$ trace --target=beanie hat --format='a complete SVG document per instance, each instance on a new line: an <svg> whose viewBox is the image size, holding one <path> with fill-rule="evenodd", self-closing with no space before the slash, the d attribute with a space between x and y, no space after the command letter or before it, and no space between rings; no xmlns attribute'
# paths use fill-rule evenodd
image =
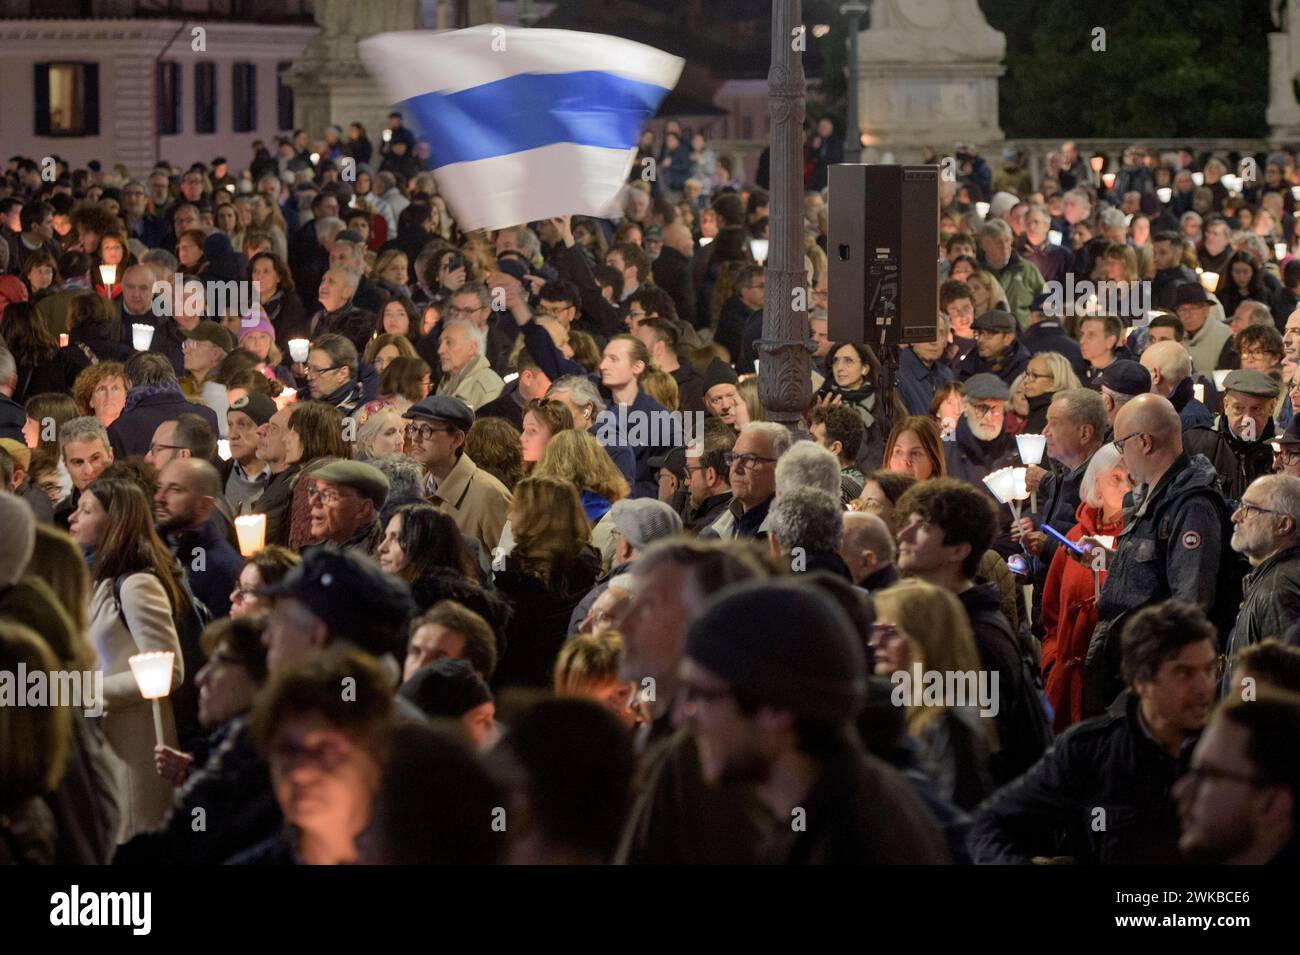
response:
<svg viewBox="0 0 1300 955"><path fill-rule="evenodd" d="M24 574L34 552L35 540L35 517L29 505L17 496L7 492L0 492L0 538L7 542L0 559L0 586L13 586Z"/></svg>
<svg viewBox="0 0 1300 955"><path fill-rule="evenodd" d="M714 358L706 368L703 374L705 393L716 385L727 383L738 385L739 380L733 368L718 358Z"/></svg>
<svg viewBox="0 0 1300 955"><path fill-rule="evenodd" d="M469 662L463 659L441 659L418 670L399 690L399 694L420 709L425 715L433 717L458 717L483 704L494 700L491 691Z"/></svg>
<svg viewBox="0 0 1300 955"><path fill-rule="evenodd" d="M851 721L865 704L865 658L861 643L844 611L825 595L791 582L747 582L725 590L687 631L685 655L730 684L734 693L756 703L786 709L811 720L836 724Z"/></svg>

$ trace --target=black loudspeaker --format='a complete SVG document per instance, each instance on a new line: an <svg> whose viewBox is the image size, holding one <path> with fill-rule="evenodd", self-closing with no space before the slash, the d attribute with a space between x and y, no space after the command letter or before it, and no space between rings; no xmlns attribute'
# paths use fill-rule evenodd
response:
<svg viewBox="0 0 1300 955"><path fill-rule="evenodd" d="M862 341L879 351L881 346L935 340L939 307L937 273L939 238L939 167L934 165L842 165L829 167L828 302L828 335L832 341Z"/></svg>

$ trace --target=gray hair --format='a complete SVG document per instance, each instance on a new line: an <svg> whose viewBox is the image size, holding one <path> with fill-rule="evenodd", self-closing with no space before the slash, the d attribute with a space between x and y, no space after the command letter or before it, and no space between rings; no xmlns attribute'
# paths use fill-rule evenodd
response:
<svg viewBox="0 0 1300 955"><path fill-rule="evenodd" d="M1108 422L1105 404L1100 394L1087 388L1074 388L1056 392L1052 402L1062 402L1068 417L1078 426L1091 426L1096 440L1100 442L1105 434L1108 426Z"/></svg>
<svg viewBox="0 0 1300 955"><path fill-rule="evenodd" d="M424 470L421 464L405 454L393 453L373 459L369 462L388 478L390 486L388 501L396 501L404 498L419 499L424 495ZM382 417L381 415L371 415L371 418Z"/></svg>
<svg viewBox="0 0 1300 955"><path fill-rule="evenodd" d="M519 225L503 230L513 234L520 249L531 261L537 257L541 251L540 239L531 229L523 225Z"/></svg>
<svg viewBox="0 0 1300 955"><path fill-rule="evenodd" d="M69 443L95 439L99 440L107 452L111 447L107 430L95 416L83 416L71 419L63 424L59 431L59 446L61 455Z"/></svg>
<svg viewBox="0 0 1300 955"><path fill-rule="evenodd" d="M359 270L364 264L364 244L359 242L353 242L335 238L332 248L347 247L350 251L350 256L352 261L352 265ZM335 263L342 265L343 263Z"/></svg>
<svg viewBox="0 0 1300 955"><path fill-rule="evenodd" d="M1114 208L1107 208L1100 213L1099 220L1102 230L1118 228L1126 228L1127 224L1125 214Z"/></svg>
<svg viewBox="0 0 1300 955"><path fill-rule="evenodd" d="M1258 325L1276 328L1269 306L1254 300L1246 300L1243 304L1247 305L1247 325Z"/></svg>
<svg viewBox="0 0 1300 955"><path fill-rule="evenodd" d="M794 487L776 498L769 513L769 529L784 552L788 553L798 547L806 551L837 550L843 531L843 509L837 492L833 495L815 487Z"/></svg>
<svg viewBox="0 0 1300 955"><path fill-rule="evenodd" d="M548 391L548 397L554 397L557 393L568 394L575 405L592 407L592 421L607 408L597 388L589 379L582 375L566 375L554 382Z"/></svg>
<svg viewBox="0 0 1300 955"><path fill-rule="evenodd" d="M979 235L980 239L989 238L994 238L1004 241L1012 241L1014 237L1011 227L1002 219L992 219L985 222L980 231Z"/></svg>
<svg viewBox="0 0 1300 955"><path fill-rule="evenodd" d="M323 245L328 242L332 242L345 227L343 220L336 217L325 217L314 220L314 229L316 240Z"/></svg>
<svg viewBox="0 0 1300 955"><path fill-rule="evenodd" d="M1031 355L1031 360L1041 360L1047 364L1052 377L1052 392L1082 388L1082 384L1075 373L1068 359L1056 352L1039 352Z"/></svg>
<svg viewBox="0 0 1300 955"><path fill-rule="evenodd" d="M322 350L328 355L332 365L347 367L351 378L355 379L358 371L359 356L356 348L352 341L340 334L334 333L326 333L311 341L310 350Z"/></svg>
<svg viewBox="0 0 1300 955"><path fill-rule="evenodd" d="M1080 498L1085 504L1099 509L1103 503L1097 484L1099 478L1122 463L1122 456L1113 443L1106 443L1092 457L1081 480L1080 489Z"/></svg>
<svg viewBox="0 0 1300 955"><path fill-rule="evenodd" d="M10 351L6 348L0 346L0 384L6 385L15 380L17 373L16 361Z"/></svg>
<svg viewBox="0 0 1300 955"><path fill-rule="evenodd" d="M360 284L361 274L358 270L343 264L338 264L330 267L327 271L327 274L333 274L343 282L349 290L349 296L354 293Z"/></svg>
<svg viewBox="0 0 1300 955"><path fill-rule="evenodd" d="M750 422L743 426L739 434L755 433L765 435L771 446L771 456L780 459L791 447L794 442L792 433L784 426L775 422L757 421ZM838 494L838 478L836 488Z"/></svg>
<svg viewBox="0 0 1300 955"><path fill-rule="evenodd" d="M442 333L445 333L448 328L461 327L465 328L469 337L476 344L478 356L486 356L487 346L487 330L480 328L469 320L457 318L444 321L442 327Z"/></svg>
<svg viewBox="0 0 1300 955"><path fill-rule="evenodd" d="M813 488L839 497L841 484L841 470L839 461L831 451L809 440L795 442L785 453L780 455L775 468L776 499L801 487Z"/></svg>
<svg viewBox="0 0 1300 955"><path fill-rule="evenodd" d="M1276 512L1274 516L1290 517L1294 523L1293 536L1300 535L1300 478L1283 474L1271 474L1259 477L1251 486L1258 487L1266 494L1269 507Z"/></svg>
<svg viewBox="0 0 1300 955"><path fill-rule="evenodd" d="M157 270L161 270L160 278L168 278L179 269L179 261L174 254L164 249L154 248L140 256L140 262Z"/></svg>
<svg viewBox="0 0 1300 955"><path fill-rule="evenodd" d="M1182 215L1179 219L1180 227L1190 221L1195 221L1198 225L1203 223L1203 220L1199 213L1189 210Z"/></svg>

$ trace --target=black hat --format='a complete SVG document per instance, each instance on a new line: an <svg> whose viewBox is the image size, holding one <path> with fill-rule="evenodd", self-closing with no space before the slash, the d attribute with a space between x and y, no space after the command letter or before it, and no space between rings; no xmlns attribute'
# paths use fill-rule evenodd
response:
<svg viewBox="0 0 1300 955"><path fill-rule="evenodd" d="M1187 304L1208 303L1210 299L1204 288L1198 283L1189 283L1178 286L1175 292L1175 306Z"/></svg>
<svg viewBox="0 0 1300 955"><path fill-rule="evenodd" d="M718 358L714 358L706 368L703 374L705 394L716 385L727 383L738 386L739 380L733 368Z"/></svg>
<svg viewBox="0 0 1300 955"><path fill-rule="evenodd" d="M267 396L256 392L249 392L230 403L229 410L241 412L250 418L259 427L267 422L277 413L278 409L274 401Z"/></svg>
<svg viewBox="0 0 1300 955"><path fill-rule="evenodd" d="M1272 439L1270 443L1278 450L1283 447L1288 448L1300 447L1300 415L1295 415L1283 434Z"/></svg>
<svg viewBox="0 0 1300 955"><path fill-rule="evenodd" d="M201 320L193 330L182 332L183 336L189 339L206 341L216 345L227 353L235 349L235 343L233 337L222 325L210 320Z"/></svg>
<svg viewBox="0 0 1300 955"><path fill-rule="evenodd" d="M385 573L372 558L324 545L311 548L304 554L302 561L277 583L259 590L257 595L271 598L288 597L298 600L315 616L327 625L333 637L348 640L375 656L391 654L400 658L405 652L408 622L417 610L407 584L395 576Z"/></svg>
<svg viewBox="0 0 1300 955"><path fill-rule="evenodd" d="M1015 332L1018 328L1018 321L1011 313L1000 310L990 310L977 317L972 324L972 329L999 332Z"/></svg>
<svg viewBox="0 0 1300 955"><path fill-rule="evenodd" d="M336 237L336 241L341 241L354 244L362 244L364 240L360 233L350 229L346 229L339 232Z"/></svg>
<svg viewBox="0 0 1300 955"><path fill-rule="evenodd" d="M474 423L475 415L472 409L461 399L451 396L430 395L409 408L402 416L407 419L419 419L439 421L452 425L463 431L468 432Z"/></svg>
<svg viewBox="0 0 1300 955"><path fill-rule="evenodd" d="M684 654L729 684L736 695L761 705L786 709L814 721L835 724L851 721L865 704L866 670L862 647L847 616L833 600L813 589L790 582L747 582L725 590L688 630Z"/></svg>
<svg viewBox="0 0 1300 955"><path fill-rule="evenodd" d="M1029 305L1029 311L1032 312L1046 313L1043 307L1053 297L1052 293L1043 292L1034 296Z"/></svg>
<svg viewBox="0 0 1300 955"><path fill-rule="evenodd" d="M1151 390L1151 379L1149 371L1139 363L1131 360L1120 359L1113 362L1102 371L1099 381L1103 386L1121 395L1134 396L1147 393Z"/></svg>
<svg viewBox="0 0 1300 955"><path fill-rule="evenodd" d="M420 669L397 691L427 716L456 718L493 699L491 690L467 660L446 658L439 660Z"/></svg>
<svg viewBox="0 0 1300 955"><path fill-rule="evenodd" d="M1233 371L1226 376L1222 389L1225 393L1231 391L1253 397L1270 398L1275 398L1281 393L1281 384L1277 379L1265 373L1253 370L1238 369Z"/></svg>
<svg viewBox="0 0 1300 955"><path fill-rule="evenodd" d="M219 156L214 158L211 162L211 166L215 167L222 165L227 165L227 159L223 156Z"/></svg>
<svg viewBox="0 0 1300 955"><path fill-rule="evenodd" d="M685 449L680 447L673 447L663 454L650 457L648 461L649 466L656 469L666 467L675 474L680 475L685 467Z"/></svg>

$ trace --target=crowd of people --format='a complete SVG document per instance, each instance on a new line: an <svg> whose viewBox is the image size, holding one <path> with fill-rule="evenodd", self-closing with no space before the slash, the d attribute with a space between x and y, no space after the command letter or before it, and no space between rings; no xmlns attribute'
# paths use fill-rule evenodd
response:
<svg viewBox="0 0 1300 955"><path fill-rule="evenodd" d="M1221 157L1125 151L1115 172L1102 174L1069 143L1046 156L1039 182L1011 149L995 171L969 144L956 147L957 179L942 182L936 338L899 349L896 387L882 389L880 356L865 341L828 339L826 172L843 150L830 119L808 130L803 216L813 397L799 430L766 420L756 384L765 297L766 167L750 183L741 164L674 122L644 135L614 219L564 215L489 232L461 230L425 161L428 151L394 112L377 151L361 126L255 146L249 162L156 166L147 177L12 156L0 188L0 694L5 673L101 673L100 707L0 705L0 862L92 864L611 863L1296 862L1300 820L1300 311L1296 155L1268 155L1262 182L1237 181ZM144 698L131 659L154 650L171 654L171 687L157 704ZM1028 500L993 496L992 473L1023 466ZM1042 435L1046 453L1022 463L1020 435ZM1059 286L1122 291L1063 303ZM1151 291L1151 307L1128 315L1129 292Z"/></svg>

